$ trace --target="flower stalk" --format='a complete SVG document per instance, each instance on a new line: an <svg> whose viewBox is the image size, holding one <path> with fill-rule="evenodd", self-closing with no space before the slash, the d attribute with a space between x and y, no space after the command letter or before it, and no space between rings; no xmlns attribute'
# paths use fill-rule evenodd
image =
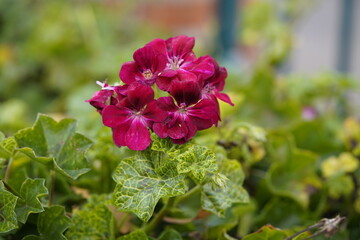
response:
<svg viewBox="0 0 360 240"><path fill-rule="evenodd" d="M50 172L50 190L49 197L48 206L50 207L52 205L55 192L55 170L51 169Z"/></svg>
<svg viewBox="0 0 360 240"><path fill-rule="evenodd" d="M318 228L319 230L311 235L303 239L304 240L311 239L320 235L323 234L327 237L331 237L332 236L337 232L338 232L340 224L346 219L345 217L341 217L338 215L335 217L330 219L326 218L321 219L319 222L304 229L296 233L285 239L286 240L292 240L296 237L305 232L309 231L313 229Z"/></svg>

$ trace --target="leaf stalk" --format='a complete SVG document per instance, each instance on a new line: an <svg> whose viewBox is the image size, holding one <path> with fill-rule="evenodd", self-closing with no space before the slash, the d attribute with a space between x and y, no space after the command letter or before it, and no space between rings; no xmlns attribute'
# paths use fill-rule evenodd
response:
<svg viewBox="0 0 360 240"><path fill-rule="evenodd" d="M171 197L173 198L169 198L167 202L158 213L159 214L156 214L152 220L142 228L144 232L149 234L150 233L157 227L164 217L174 205L175 203L175 197Z"/></svg>

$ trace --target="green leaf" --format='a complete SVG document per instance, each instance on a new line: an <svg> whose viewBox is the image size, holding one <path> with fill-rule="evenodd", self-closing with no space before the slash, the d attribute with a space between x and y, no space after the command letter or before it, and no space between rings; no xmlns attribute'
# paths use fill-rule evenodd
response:
<svg viewBox="0 0 360 240"><path fill-rule="evenodd" d="M12 156L16 147L17 147L16 141L15 141L14 137L5 138L5 137L0 131L0 133L2 136L0 135L0 158L8 158Z"/></svg>
<svg viewBox="0 0 360 240"><path fill-rule="evenodd" d="M39 114L36 122L33 127L21 130L15 134L15 138L20 148L19 150L33 159L39 162L50 166L61 173L73 179L77 178L81 175L89 171L87 167L87 161L84 155L87 150L91 145L91 141L82 135L75 132L76 125L76 121L72 119L64 119L59 122L57 122L48 116Z"/></svg>
<svg viewBox="0 0 360 240"><path fill-rule="evenodd" d="M5 168L8 164L9 160L14 154L14 152L17 146L16 142L14 138L14 137L5 138L5 136L1 131L0 134L0 169L3 168Z"/></svg>
<svg viewBox="0 0 360 240"><path fill-rule="evenodd" d="M68 227L72 221L64 214L65 212L64 207L60 206L53 206L45 209L45 211L39 214L37 224L37 228L40 235L38 236L32 235L26 236L23 240L66 240L66 239L63 233Z"/></svg>
<svg viewBox="0 0 360 240"><path fill-rule="evenodd" d="M84 206L82 210L77 211L73 214L72 223L66 233L67 240L87 239L88 240L111 240L115 239L114 234L114 225L115 221L113 216L107 205L111 201L104 195L99 196L94 194L89 200L89 202Z"/></svg>
<svg viewBox="0 0 360 240"><path fill-rule="evenodd" d="M177 166L178 162L177 157L180 153L185 152L189 144L184 144L180 145L172 143L170 139L166 138L167 139L162 139L156 136L153 136L153 141L151 145L151 149L143 152L143 154L146 154L146 157L152 160L154 167L155 172L161 176L170 177L174 177L178 175Z"/></svg>
<svg viewBox="0 0 360 240"><path fill-rule="evenodd" d="M326 118L320 119L321 118L311 121L301 122L296 126L292 129L292 133L299 148L310 150L322 154L327 154L332 153L335 151L344 151L344 144L338 136L338 130L339 126L330 119Z"/></svg>
<svg viewBox="0 0 360 240"><path fill-rule="evenodd" d="M162 152L166 153L172 156L176 156L177 155L181 152L185 151L185 149L190 145L187 143L183 144L179 145L180 144L174 144L171 140L167 138L163 139L156 136L156 135L152 137L152 139L153 141L151 145L151 150L155 151Z"/></svg>
<svg viewBox="0 0 360 240"><path fill-rule="evenodd" d="M23 183L20 190L20 197L17 202L15 211L16 211L17 218L19 222L24 223L26 222L27 218L30 213L39 213L44 211L44 210L40 201L38 198L42 197L48 194L48 191L44 184L45 184L45 179L26 179Z"/></svg>
<svg viewBox="0 0 360 240"><path fill-rule="evenodd" d="M262 227L254 233L248 235L242 238L244 240L277 240L284 239L286 236L286 234L282 231L270 225L266 225Z"/></svg>
<svg viewBox="0 0 360 240"><path fill-rule="evenodd" d="M139 154L137 156L123 160L119 164L113 176L113 178L117 184L113 195L116 207L123 211L130 211L136 214L142 221L147 222L152 215L155 207L160 198L167 198L183 194L185 193L186 187L183 175L172 177L161 176L154 171L154 167L151 160Z"/></svg>
<svg viewBox="0 0 360 240"><path fill-rule="evenodd" d="M138 231L131 232L131 233L124 236L122 236L116 239L119 240L147 240L149 239L145 233L145 232L141 230L136 230Z"/></svg>
<svg viewBox="0 0 360 240"><path fill-rule="evenodd" d="M172 157L165 152L161 152L149 150L145 151L137 154L144 156L142 157L144 158L151 159L154 167L154 171L155 171L157 175L167 177L174 177L179 175L176 168L177 164L177 160Z"/></svg>
<svg viewBox="0 0 360 240"><path fill-rule="evenodd" d="M12 230L18 227L17 224L16 214L14 210L18 198L14 195L6 190L5 190L4 186L2 182L0 182L0 233L4 233Z"/></svg>
<svg viewBox="0 0 360 240"><path fill-rule="evenodd" d="M242 170L241 166L237 161L233 160L225 160L220 163L219 171L229 179L226 183L226 186L223 188L214 188L213 184L209 183L205 184L202 189L201 200L202 208L215 214L220 217L224 217L225 211L230 206L234 203L246 203L250 200L247 192L242 186L244 178L244 174Z"/></svg>
<svg viewBox="0 0 360 240"><path fill-rule="evenodd" d="M354 184L353 179L348 175L340 174L342 175L336 175L331 177L326 180L326 184L328 188L329 195L333 198L337 199L342 196L349 196L353 191L355 187Z"/></svg>
<svg viewBox="0 0 360 240"><path fill-rule="evenodd" d="M181 240L183 239L180 234L180 232L179 234L176 230L169 228L167 229L162 233L158 239L159 240Z"/></svg>
<svg viewBox="0 0 360 240"><path fill-rule="evenodd" d="M285 158L280 155L275 155L277 162L273 163L270 169L267 173L266 179L271 191L276 194L282 196L289 197L298 202L303 208L308 207L310 195L309 188L317 188L321 186L321 182L316 173L317 155L309 151L297 149L293 147L290 147Z"/></svg>
<svg viewBox="0 0 360 240"><path fill-rule="evenodd" d="M203 183L208 177L213 175L217 173L218 169L216 161L216 157L214 153L205 147L203 146L193 145L185 152L179 155L176 159L180 162L177 165L177 171L181 174L185 173L190 175L195 181L199 183Z"/></svg>

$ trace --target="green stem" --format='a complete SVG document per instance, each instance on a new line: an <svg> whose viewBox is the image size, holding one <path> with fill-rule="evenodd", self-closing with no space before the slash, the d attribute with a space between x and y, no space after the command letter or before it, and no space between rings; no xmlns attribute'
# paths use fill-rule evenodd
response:
<svg viewBox="0 0 360 240"><path fill-rule="evenodd" d="M13 161L13 157L10 157L6 170L4 178L5 183L9 178L10 176L10 171L11 173L10 169Z"/></svg>
<svg viewBox="0 0 360 240"><path fill-rule="evenodd" d="M144 232L149 233L151 233L159 224L162 220L163 218L169 211L174 205L175 201L175 197L171 197L173 198L169 198L167 202L153 219L147 224L142 228Z"/></svg>
<svg viewBox="0 0 360 240"><path fill-rule="evenodd" d="M124 213L124 215L120 222L118 226L119 229L121 229L121 228L124 224L130 215L129 213Z"/></svg>
<svg viewBox="0 0 360 240"><path fill-rule="evenodd" d="M317 223L300 231L298 232L297 232L289 237L284 240L291 240L298 236L299 235L312 229L320 227L324 224L320 222L318 223ZM310 236L312 237L315 235Z"/></svg>
<svg viewBox="0 0 360 240"><path fill-rule="evenodd" d="M52 170L50 170L50 190L49 197L48 206L50 207L52 204L54 196L55 190L55 172L52 168Z"/></svg>
<svg viewBox="0 0 360 240"><path fill-rule="evenodd" d="M189 191L183 195L176 198L176 200L174 204L174 206L175 206L187 199L192 195L196 193L201 190L201 185L198 185L194 187Z"/></svg>
<svg viewBox="0 0 360 240"><path fill-rule="evenodd" d="M2 182L5 188L10 192L19 197L20 197L20 194L16 191L9 185L3 180L2 181Z"/></svg>

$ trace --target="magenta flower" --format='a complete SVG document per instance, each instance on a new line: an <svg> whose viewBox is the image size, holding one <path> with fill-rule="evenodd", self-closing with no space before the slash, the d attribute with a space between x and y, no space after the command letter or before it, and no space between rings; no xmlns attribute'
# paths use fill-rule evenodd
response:
<svg viewBox="0 0 360 240"><path fill-rule="evenodd" d="M147 148L151 142L150 134L148 128L151 128L153 124L164 121L168 114L159 107L157 101L154 100L154 91L149 87L138 83L134 83L128 87L127 96L119 102L116 106L112 105L107 106L103 109L102 114L103 123L104 125L112 128L114 142L118 146L126 146L133 150L143 150Z"/></svg>
<svg viewBox="0 0 360 240"><path fill-rule="evenodd" d="M206 99L200 99L201 95L199 85L193 81L177 81L172 83L170 94L174 97L162 97L158 99L159 105L162 109L168 112L168 117L164 122L158 123L154 123L153 130L159 137L163 138L170 137L173 142L178 143L184 143L194 136L197 131L200 130L206 129L213 125L217 118L216 109L216 105L212 100Z"/></svg>
<svg viewBox="0 0 360 240"><path fill-rule="evenodd" d="M126 146L133 150L144 150L151 144L150 130L162 138L168 137L175 143L180 144L184 143L193 137L197 131L207 129L213 125L217 126L220 120L220 111L218 99L233 105L228 95L223 92L227 70L220 66L211 56L196 57L193 51L194 43L194 37L178 36L166 40L160 39L155 39L133 53L134 61L126 62L120 69L119 76L126 85L122 86L110 86L106 83L101 84L102 90L97 92L88 102L101 113L104 126L112 128L114 142L118 146ZM169 96L154 100L154 92L151 87L155 83L159 89L171 94ZM159 91L160 96L164 94Z"/></svg>
<svg viewBox="0 0 360 240"><path fill-rule="evenodd" d="M227 73L226 68L222 67L219 67L218 63L212 57L208 56L200 57L201 58L205 58L209 60L207 61L211 61L214 67L214 74L210 77L206 79L202 80L202 91L201 89L202 98L213 99L219 99L225 102L230 104L232 106L234 105L228 95L220 92L223 91L225 84L225 78L227 77Z"/></svg>
<svg viewBox="0 0 360 240"><path fill-rule="evenodd" d="M138 82L144 85L151 86L154 84L160 72L163 71L166 66L166 56L159 52L155 51L151 45L146 45L146 46L137 50L133 55L134 60L123 64L120 71L119 75L123 82L127 84L132 84L130 83Z"/></svg>
<svg viewBox="0 0 360 240"><path fill-rule="evenodd" d="M92 106L96 108L99 113L101 113L104 107L108 106L109 105L114 105L118 103L121 99L125 97L127 88L127 86L110 86L105 82L106 83L97 82L97 84L101 86L102 90L96 92L91 99L85 101L89 102Z"/></svg>
<svg viewBox="0 0 360 240"><path fill-rule="evenodd" d="M161 39L156 39L149 43L148 45L153 47L158 52L167 57L166 68L160 74L156 82L158 86L161 90L170 91L172 81L198 81L199 78L207 78L214 74L214 67L211 61L208 61L208 59L197 59L195 55L192 50L194 46L194 38L185 36L178 36L176 37L170 38L165 41Z"/></svg>

